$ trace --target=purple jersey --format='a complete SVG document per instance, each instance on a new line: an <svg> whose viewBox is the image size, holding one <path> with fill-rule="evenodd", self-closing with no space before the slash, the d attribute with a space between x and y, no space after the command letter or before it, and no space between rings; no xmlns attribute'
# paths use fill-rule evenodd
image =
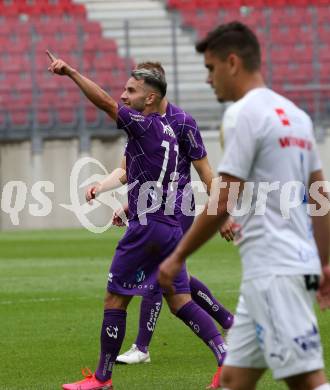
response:
<svg viewBox="0 0 330 390"><path fill-rule="evenodd" d="M191 165L192 161L204 158L207 154L201 135L196 122L191 115L187 113L180 108L170 103L168 103L165 116L170 126L175 129L179 145L179 157L177 170L179 174L178 187L176 205L176 212L182 212L181 204L183 199L192 199L191 210L194 211L194 204L192 190L189 186L185 188L185 193L183 194L184 187L191 182Z"/></svg>
<svg viewBox="0 0 330 390"><path fill-rule="evenodd" d="M176 134L179 130L180 124L174 121L169 125L168 121L165 117L157 113L153 113L146 116L126 106L118 104L118 117L117 122L118 128L123 129L127 133L128 137L125 155L126 159L127 183L129 187L128 196L129 220L133 220L139 218L142 224L146 224L148 219L150 219L176 226L180 226L177 216L173 213L167 214L165 211L168 194L171 190L171 182L177 178L177 169L179 153L179 147Z"/></svg>

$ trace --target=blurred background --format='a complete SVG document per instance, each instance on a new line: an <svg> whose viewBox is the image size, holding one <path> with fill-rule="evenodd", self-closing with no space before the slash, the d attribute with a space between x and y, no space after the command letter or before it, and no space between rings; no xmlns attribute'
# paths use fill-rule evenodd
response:
<svg viewBox="0 0 330 390"><path fill-rule="evenodd" d="M80 157L91 156L99 161L110 171L120 165L125 139L106 116L87 101L72 81L65 77L55 77L47 71L48 61L44 50L50 50L100 85L115 98L119 99L125 83L134 64L147 60L160 61L164 66L167 74L169 99L193 115L199 123L214 170L221 156L218 132L225 107L217 102L211 89L205 82L206 74L202 56L195 53L194 43L217 25L237 19L249 25L256 32L262 47L262 69L268 86L292 100L310 114L315 124L315 132L327 177L330 178L330 143L329 139L330 111L330 0L119 0L0 0L0 186L2 193L0 216L0 231L15 228L56 228L80 226L75 214L61 207L60 203L70 204L70 175L74 164ZM54 184L47 195L51 199L52 211L46 215L32 218L29 205L37 203L32 190L35 182L49 181ZM83 169L80 182L95 173L104 174L91 165ZM14 225L8 209L21 204L18 223ZM100 208L94 212L94 217L100 224L109 212ZM23 194L20 186L11 185L12 181L25 183ZM79 195L83 203L83 190Z"/></svg>

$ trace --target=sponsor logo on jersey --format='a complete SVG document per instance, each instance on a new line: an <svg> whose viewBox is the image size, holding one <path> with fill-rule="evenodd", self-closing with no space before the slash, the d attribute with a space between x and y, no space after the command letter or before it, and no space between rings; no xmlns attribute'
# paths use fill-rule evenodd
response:
<svg viewBox="0 0 330 390"><path fill-rule="evenodd" d="M152 290L156 287L152 284L139 284L135 283L123 282L122 285L123 288L130 289L134 289L136 288L140 290Z"/></svg>
<svg viewBox="0 0 330 390"><path fill-rule="evenodd" d="M312 148L312 142L309 140L301 138L290 136L286 136L278 139L279 143L282 149L283 148L292 147L296 147L310 151Z"/></svg>
<svg viewBox="0 0 330 390"><path fill-rule="evenodd" d="M170 125L166 125L163 123L162 122L163 128L163 133L168 135L174 138L176 138L176 136L174 132L174 131Z"/></svg>
<svg viewBox="0 0 330 390"><path fill-rule="evenodd" d="M131 119L136 122L142 122L146 119L145 118L144 116L139 114L135 114L130 112L129 114Z"/></svg>

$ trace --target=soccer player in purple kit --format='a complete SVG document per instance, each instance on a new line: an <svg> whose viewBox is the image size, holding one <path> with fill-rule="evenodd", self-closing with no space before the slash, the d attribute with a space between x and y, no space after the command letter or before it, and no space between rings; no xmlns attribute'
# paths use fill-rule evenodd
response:
<svg viewBox="0 0 330 390"><path fill-rule="evenodd" d="M195 168L202 182L206 185L209 192L213 176L212 170L209 164L204 144L195 120L188 114L180 108L168 102L164 96L160 108L160 112L168 121L170 125L174 122L180 126L171 126L179 130L177 137L179 141L179 157L177 170L179 174L177 193L177 204L175 209L184 233L188 230L194 220L195 208L193 193L191 186L191 164ZM116 363L127 364L132 364L150 362L150 355L148 350L162 306L162 292L142 297L140 312L139 329L136 341L128 351L117 357ZM233 322L233 315L216 299L207 286L194 276L189 276L189 283L192 299L212 317L226 330L230 328ZM127 179L125 174L126 164L124 157L120 168L116 169L102 181L88 188L86 192L86 200L90 201L100 193L111 190L126 183ZM159 63L147 62L136 65L137 68L158 69L165 77L165 71ZM213 377L209 388L219 388L220 367ZM226 239L231 240L230 223L222 228L221 233ZM116 216L117 224L122 225L120 217Z"/></svg>
<svg viewBox="0 0 330 390"><path fill-rule="evenodd" d="M47 52L51 62L49 70L55 74L67 76L73 80L91 102L104 111L127 133L126 163L127 181L131 188L128 193L129 215L129 226L124 236L118 244L110 270L104 305L104 315L101 331L101 348L98 366L95 373L83 372L86 379L62 386L64 390L112 390L112 369L124 338L126 325L126 309L133 295L142 295L151 294L159 289L156 278L158 265L175 247L182 235L182 229L175 213L166 214L167 198L171 199L171 194L176 178L179 145L174 131L166 118L160 115L160 104L166 93L166 81L160 72L147 69L134 70L126 85L122 98L126 105L119 104L96 84L82 75L63 61L54 57L51 53ZM223 340L211 317L191 299L188 277L184 266L181 270L175 281L176 293L172 295L166 295L166 299L172 311L204 341L213 352L220 366L226 355Z"/></svg>
<svg viewBox="0 0 330 390"><path fill-rule="evenodd" d="M174 122L178 123L180 131L177 135L179 142L179 157L177 170L179 174L177 194L177 206L176 210L179 215L179 220L184 234L188 230L194 220L195 208L193 192L191 186L191 164L195 168L202 182L206 185L209 192L213 176L212 170L209 164L204 144L196 122L192 117L180 108L168 102L164 96L161 106L161 114L166 117L170 125ZM128 351L117 357L116 363L131 364L150 362L150 355L148 350L162 306L162 295L161 291L157 294L142 297L140 312L139 331L135 342ZM233 322L233 315L216 299L207 286L194 276L190 276L189 280L192 299L218 322L222 328L226 330L230 328ZM114 170L110 175L101 182L89 187L86 192L86 200L89 201L97 195L126 183L126 178L118 180L118 170ZM165 71L158 62L145 62L137 65L137 68L157 69L165 75ZM125 176L124 172L126 164L124 157L121 165L123 172L119 174ZM176 130L177 126L171 126ZM217 381L216 377L213 382Z"/></svg>

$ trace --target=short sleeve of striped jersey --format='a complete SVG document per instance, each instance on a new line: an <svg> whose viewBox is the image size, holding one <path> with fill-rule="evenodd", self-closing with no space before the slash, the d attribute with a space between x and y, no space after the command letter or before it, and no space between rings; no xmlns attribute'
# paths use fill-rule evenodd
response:
<svg viewBox="0 0 330 390"><path fill-rule="evenodd" d="M128 107L124 105L119 104L118 107L117 128L125 131L130 138L137 138L142 136L148 129L152 123L151 119L143 115L139 112Z"/></svg>

